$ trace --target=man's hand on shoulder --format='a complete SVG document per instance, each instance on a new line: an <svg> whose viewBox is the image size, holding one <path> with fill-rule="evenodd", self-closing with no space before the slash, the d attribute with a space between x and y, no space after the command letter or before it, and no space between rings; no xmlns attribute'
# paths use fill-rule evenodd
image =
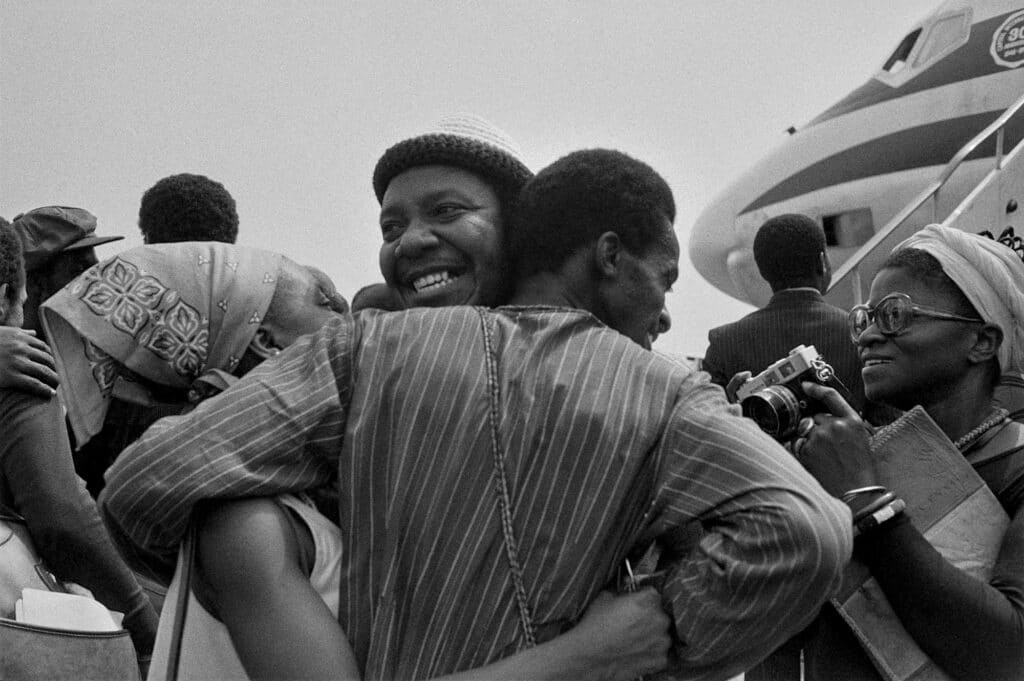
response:
<svg viewBox="0 0 1024 681"><path fill-rule="evenodd" d="M59 383L54 360L48 345L36 337L34 332L12 327L0 327L0 387L20 390L45 399L52 398Z"/></svg>

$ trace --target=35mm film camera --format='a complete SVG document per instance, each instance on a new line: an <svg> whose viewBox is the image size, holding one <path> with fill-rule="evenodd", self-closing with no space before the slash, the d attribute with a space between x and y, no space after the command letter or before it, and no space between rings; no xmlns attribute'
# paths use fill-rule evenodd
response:
<svg viewBox="0 0 1024 681"><path fill-rule="evenodd" d="M848 393L843 385L835 376L834 370L818 353L814 346L799 345L784 358L774 363L758 375L750 379L739 388L737 395L744 415L754 420L763 431L781 441L789 439L794 435L801 418L828 410L823 404L808 397L800 386L803 381L809 381L835 388L847 399Z"/></svg>

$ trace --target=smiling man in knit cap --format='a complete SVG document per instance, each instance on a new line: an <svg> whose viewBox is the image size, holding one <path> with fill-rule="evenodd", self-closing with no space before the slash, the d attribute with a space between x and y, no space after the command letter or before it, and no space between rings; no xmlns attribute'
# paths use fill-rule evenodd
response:
<svg viewBox="0 0 1024 681"><path fill-rule="evenodd" d="M381 205L380 224L383 240L379 257L381 273L404 308L472 304L494 306L507 300L511 284L501 240L520 191L533 174L522 160L519 148L507 134L481 118L466 114L445 117L429 132L401 141L387 149L379 160L373 174L373 188Z"/></svg>

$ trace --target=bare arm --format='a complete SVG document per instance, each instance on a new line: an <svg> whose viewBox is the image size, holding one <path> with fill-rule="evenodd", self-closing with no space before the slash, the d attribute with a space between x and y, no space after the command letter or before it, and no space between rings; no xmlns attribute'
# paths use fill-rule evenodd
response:
<svg viewBox="0 0 1024 681"><path fill-rule="evenodd" d="M905 517L887 523L857 540L857 555L868 565L906 629L925 653L957 679L1018 679L1024 664L1024 553L1024 513L1018 512L1007 530L989 583L979 581L948 562ZM832 493L840 495L846 490L878 483L880 477L868 445L867 431L851 408L829 389L804 383L809 394L825 401L835 416L817 415L800 460Z"/></svg>
<svg viewBox="0 0 1024 681"><path fill-rule="evenodd" d="M42 400L18 391L0 389L0 420L3 424L3 436L0 440L0 488L9 491L9 501L25 519L28 530L43 559L58 576L87 587L106 607L125 613L125 623L140 654L148 655L152 648L157 626L157 616L134 576L118 553L104 529L94 502L86 491L84 483L75 474L62 413L56 398Z"/></svg>
<svg viewBox="0 0 1024 681"><path fill-rule="evenodd" d="M285 518L286 510L268 498L218 503L203 515L197 559L213 605L227 628L244 667L251 678L358 679L360 674L350 646L339 624L311 584L298 555L312 543L311 537ZM606 592L600 594L574 629L552 640L484 667L443 677L443 681L527 679L624 681L665 667L669 645L668 618L662 609L660 596L651 588L637 593L615 597Z"/></svg>
<svg viewBox="0 0 1024 681"><path fill-rule="evenodd" d="M987 583L972 577L951 564L937 552L909 521L888 524L858 540L858 555L864 558L905 627L924 652L955 678L981 681L1018 680L1024 666L1024 568L1024 514L1019 513L1007 530L991 580Z"/></svg>
<svg viewBox="0 0 1024 681"><path fill-rule="evenodd" d="M312 542L309 536L299 538L285 515L287 511L270 498L255 498L219 504L204 515L200 528L196 559L201 573L210 589L213 604L225 626L247 673L252 679L360 679L360 673L347 639L335 617L311 584L299 560L299 540Z"/></svg>

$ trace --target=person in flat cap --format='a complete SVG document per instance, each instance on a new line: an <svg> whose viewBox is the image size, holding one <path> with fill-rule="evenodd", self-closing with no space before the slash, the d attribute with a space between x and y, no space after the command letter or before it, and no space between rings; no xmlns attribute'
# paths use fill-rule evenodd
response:
<svg viewBox="0 0 1024 681"><path fill-rule="evenodd" d="M504 132L481 117L467 114L445 116L432 130L396 143L383 153L373 172L373 188L381 205L380 224L383 240L379 256L380 270L402 308L471 304L493 306L503 303L509 296L511 280L502 244L505 230L520 190L533 175L523 160L519 146Z"/></svg>
<svg viewBox="0 0 1024 681"><path fill-rule="evenodd" d="M97 220L93 214L81 208L58 206L45 206L17 215L11 225L23 243L27 292L24 327L35 332L40 339L47 340L38 313L40 304L98 261L94 247L124 238L120 236L100 236L96 234Z"/></svg>

